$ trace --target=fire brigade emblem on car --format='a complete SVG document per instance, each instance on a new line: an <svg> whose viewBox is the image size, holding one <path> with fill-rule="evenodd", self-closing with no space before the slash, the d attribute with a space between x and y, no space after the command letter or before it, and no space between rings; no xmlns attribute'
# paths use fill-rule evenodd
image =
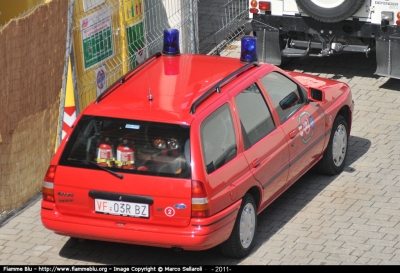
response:
<svg viewBox="0 0 400 273"><path fill-rule="evenodd" d="M313 117L307 112L305 111L301 113L298 119L298 120L300 135L304 144L308 143L311 139L313 135L314 129L314 121Z"/></svg>

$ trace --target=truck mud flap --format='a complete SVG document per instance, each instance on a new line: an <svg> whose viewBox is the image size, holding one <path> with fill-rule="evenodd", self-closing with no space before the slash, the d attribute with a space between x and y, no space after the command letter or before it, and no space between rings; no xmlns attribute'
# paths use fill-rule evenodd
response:
<svg viewBox="0 0 400 273"><path fill-rule="evenodd" d="M383 36L376 39L376 52L377 68L375 74L382 76L386 76L388 77L400 79L400 36L395 36L392 35L388 36Z"/></svg>
<svg viewBox="0 0 400 273"><path fill-rule="evenodd" d="M257 38L257 50L258 58L260 62L264 62L276 65L281 65L281 52L280 43L279 30L268 25L257 22L253 27L255 34Z"/></svg>

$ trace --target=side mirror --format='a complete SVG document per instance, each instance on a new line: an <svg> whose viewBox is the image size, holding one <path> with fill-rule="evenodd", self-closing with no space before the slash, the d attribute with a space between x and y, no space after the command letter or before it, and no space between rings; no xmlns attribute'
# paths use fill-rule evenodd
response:
<svg viewBox="0 0 400 273"><path fill-rule="evenodd" d="M284 110L288 109L296 104L300 100L298 96L295 92L292 92L289 94L279 102L280 107Z"/></svg>
<svg viewBox="0 0 400 273"><path fill-rule="evenodd" d="M320 90L312 88L310 88L309 93L309 100L312 101L316 102L323 101L324 99L324 93Z"/></svg>

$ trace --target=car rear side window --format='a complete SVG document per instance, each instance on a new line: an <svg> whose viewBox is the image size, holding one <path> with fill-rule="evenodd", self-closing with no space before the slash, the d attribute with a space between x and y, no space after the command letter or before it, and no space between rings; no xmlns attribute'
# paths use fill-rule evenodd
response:
<svg viewBox="0 0 400 273"><path fill-rule="evenodd" d="M101 117L89 116L83 116L74 130L61 156L60 165L70 166L84 168L96 169L105 168L113 171L129 173L138 173L146 175L176 177L181 177L190 178L189 127L171 124Z"/></svg>
<svg viewBox="0 0 400 273"><path fill-rule="evenodd" d="M281 123L285 122L288 118L294 114L301 106L305 104L305 100L303 98L303 93L299 92L300 89L297 84L288 78L281 74L276 72L272 72L261 78L261 81L272 100L275 108L277 111Z"/></svg>
<svg viewBox="0 0 400 273"><path fill-rule="evenodd" d="M203 154L207 172L209 174L221 167L234 158L237 154L237 148L236 137L231 112L228 105L225 104L214 112L203 121L201 125L201 137Z"/></svg>
<svg viewBox="0 0 400 273"><path fill-rule="evenodd" d="M249 148L272 131L275 127L270 111L265 100L256 84L253 84L236 96L236 103L237 105L241 123L244 142L245 149Z"/></svg>

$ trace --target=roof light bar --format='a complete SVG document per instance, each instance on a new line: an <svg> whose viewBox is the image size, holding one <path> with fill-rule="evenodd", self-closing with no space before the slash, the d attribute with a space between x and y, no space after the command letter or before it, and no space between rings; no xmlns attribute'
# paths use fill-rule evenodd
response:
<svg viewBox="0 0 400 273"><path fill-rule="evenodd" d="M256 46L257 38L253 36L249 36L247 35L242 37L241 42L241 50L240 61L245 62L249 62L258 61Z"/></svg>
<svg viewBox="0 0 400 273"><path fill-rule="evenodd" d="M179 41L179 32L177 29L173 29L169 28L164 30L164 37L163 50L163 54L170 55L178 55L180 54Z"/></svg>

